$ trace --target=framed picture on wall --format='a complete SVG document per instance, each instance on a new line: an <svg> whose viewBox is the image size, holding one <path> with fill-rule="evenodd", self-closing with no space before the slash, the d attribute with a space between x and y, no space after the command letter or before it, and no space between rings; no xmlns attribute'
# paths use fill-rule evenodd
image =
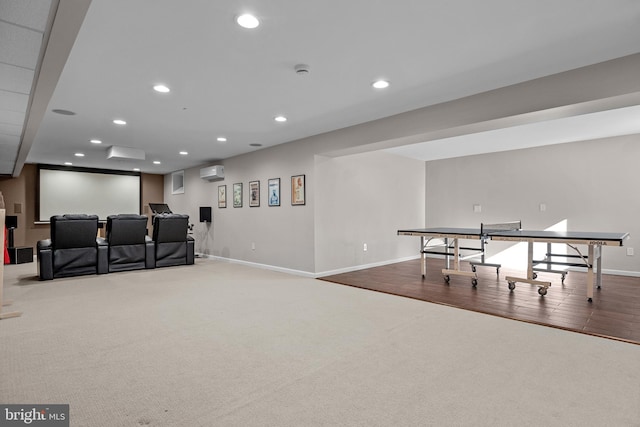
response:
<svg viewBox="0 0 640 427"><path fill-rule="evenodd" d="M260 182L258 181L250 181L249 184L249 194L250 200L249 206L252 207L259 207L260 205Z"/></svg>
<svg viewBox="0 0 640 427"><path fill-rule="evenodd" d="M280 178L268 179L268 206L280 206Z"/></svg>
<svg viewBox="0 0 640 427"><path fill-rule="evenodd" d="M234 183L233 186L233 206L234 208L238 208L242 207L243 185L242 183Z"/></svg>
<svg viewBox="0 0 640 427"><path fill-rule="evenodd" d="M218 186L218 207L221 208L226 208L226 185L222 185Z"/></svg>
<svg viewBox="0 0 640 427"><path fill-rule="evenodd" d="M305 205L305 175L297 175L291 177L291 204L295 206L296 205Z"/></svg>

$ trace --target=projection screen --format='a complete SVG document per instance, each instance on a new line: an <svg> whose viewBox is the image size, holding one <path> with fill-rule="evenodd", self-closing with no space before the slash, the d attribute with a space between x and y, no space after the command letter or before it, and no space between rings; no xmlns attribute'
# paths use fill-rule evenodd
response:
<svg viewBox="0 0 640 427"><path fill-rule="evenodd" d="M51 216L67 214L93 214L98 215L101 221L106 221L107 215L118 214L140 214L141 198L141 179L140 174L114 171L110 172L94 170L88 170L56 169L39 166L39 208L38 221L49 221Z"/></svg>

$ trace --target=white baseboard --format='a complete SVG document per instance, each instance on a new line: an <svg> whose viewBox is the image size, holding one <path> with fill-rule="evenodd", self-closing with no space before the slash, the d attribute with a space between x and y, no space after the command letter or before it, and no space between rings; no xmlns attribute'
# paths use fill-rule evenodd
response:
<svg viewBox="0 0 640 427"><path fill-rule="evenodd" d="M285 273L310 278L316 278L366 269L416 259L417 259L421 256L419 255L384 261L362 265L348 267L316 273L286 268L270 265L257 263L241 260L234 259L211 255L199 254L195 254L199 258L203 258L212 259L225 262L233 263Z"/></svg>
<svg viewBox="0 0 640 427"><path fill-rule="evenodd" d="M316 273L305 271L292 269L270 265L235 259L227 258L218 256L201 254L195 254L199 258L214 259L220 261L239 264L258 268L281 272L294 275L310 278L316 278L366 269L396 263L412 260L420 258L419 254L417 255L367 264L320 272ZM626 271L622 270L602 269L603 274L636 277L640 277L640 271ZM586 268L574 267L567 270L587 273Z"/></svg>
<svg viewBox="0 0 640 427"><path fill-rule="evenodd" d="M316 277L321 277L361 270L380 266L397 263L401 262L408 261L420 258L420 254L412 256L405 257L392 260L388 260L379 262L361 265L348 267L316 273Z"/></svg>
<svg viewBox="0 0 640 427"><path fill-rule="evenodd" d="M603 269L602 272L603 274L612 275L626 276L633 277L640 277L640 272L636 271L613 270L611 269ZM587 269L583 267L573 267L568 269L568 271L573 271L586 273Z"/></svg>
<svg viewBox="0 0 640 427"><path fill-rule="evenodd" d="M213 259L219 261L243 265L264 269L281 272L294 275L311 278L315 278L316 276L314 273L298 270L291 269L275 266L264 264L241 260L222 257L218 256L201 254L196 254L198 258L202 258Z"/></svg>

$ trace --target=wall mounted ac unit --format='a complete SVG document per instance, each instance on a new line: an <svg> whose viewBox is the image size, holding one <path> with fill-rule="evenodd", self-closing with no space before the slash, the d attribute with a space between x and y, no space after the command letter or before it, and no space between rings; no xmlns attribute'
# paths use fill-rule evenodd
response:
<svg viewBox="0 0 640 427"><path fill-rule="evenodd" d="M224 166L220 165L212 166L200 169L200 177L209 181L216 180L224 178Z"/></svg>

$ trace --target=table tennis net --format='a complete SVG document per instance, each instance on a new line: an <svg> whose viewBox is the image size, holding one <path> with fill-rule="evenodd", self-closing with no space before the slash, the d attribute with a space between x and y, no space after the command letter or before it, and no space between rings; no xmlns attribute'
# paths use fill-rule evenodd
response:
<svg viewBox="0 0 640 427"><path fill-rule="evenodd" d="M491 224L487 224L481 223L481 235L487 235L493 233L504 231L512 231L521 229L521 221L514 221L510 222L498 223Z"/></svg>

